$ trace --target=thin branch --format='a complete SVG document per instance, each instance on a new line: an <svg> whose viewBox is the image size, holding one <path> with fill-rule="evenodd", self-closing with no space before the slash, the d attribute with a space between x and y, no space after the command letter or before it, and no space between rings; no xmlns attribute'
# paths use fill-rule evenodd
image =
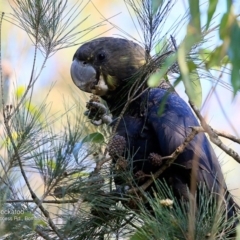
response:
<svg viewBox="0 0 240 240"><path fill-rule="evenodd" d="M54 182L49 186L47 186L46 193L45 191L42 197L41 195L41 200L40 198L38 204L34 210L33 210L34 212L36 208L40 206L39 205L40 205L46 201L47 201L49 200L44 200L49 194L57 185L61 180L65 178L65 176L61 176L61 175L55 178L57 179L54 179ZM58 204L60 204L59 202Z"/></svg>
<svg viewBox="0 0 240 240"><path fill-rule="evenodd" d="M19 102L12 112L12 113L8 115L8 120L10 120L16 112L17 112L27 96L28 93L34 85L35 83L38 79L41 73L45 66L45 64L48 58L48 56L46 56L42 64L38 74L34 80L34 72L36 61L37 52L37 48L35 45L35 48L33 64L31 75L28 85L24 93Z"/></svg>
<svg viewBox="0 0 240 240"><path fill-rule="evenodd" d="M238 138L235 136L225 132L218 131L214 129L212 129L217 135L228 139L233 141L239 144L240 144L240 138Z"/></svg>
<svg viewBox="0 0 240 240"><path fill-rule="evenodd" d="M96 173L100 171L103 164L110 161L111 160L113 159L110 157L108 158L104 158L104 159L99 161L96 163L96 167L94 168L94 172L96 172Z"/></svg>
<svg viewBox="0 0 240 240"><path fill-rule="evenodd" d="M20 168L21 173L29 191L33 200L35 203L39 208L43 214L47 219L49 224L52 229L57 235L59 238L59 239L63 240L65 239L59 231L51 219L50 216L49 212L45 209L41 203L41 202L35 193L32 189L28 180L28 178L23 168L23 166L19 152L17 147L14 141L13 134L12 136L11 130L9 124L9 120L8 115L5 114L5 110L4 113L4 122L7 134L9 138L11 143L17 160Z"/></svg>
<svg viewBox="0 0 240 240"><path fill-rule="evenodd" d="M57 204L62 204L73 203L77 203L78 201L78 199L73 199L69 200L47 200L41 201L42 203ZM21 199L19 200L9 200L3 201L6 203L35 203L35 201L31 199Z"/></svg>
<svg viewBox="0 0 240 240"><path fill-rule="evenodd" d="M225 132L219 131L214 129L210 126L209 126L214 133L219 136L222 137L226 138L240 144L240 138L238 138L235 136ZM202 128L204 127L194 127L200 132L207 132Z"/></svg>
<svg viewBox="0 0 240 240"><path fill-rule="evenodd" d="M201 125L204 130L209 136L210 140L225 152L239 163L240 163L240 156L232 149L226 146L219 138L217 132L210 127L202 116L200 112L193 103L189 102L193 110L197 116L200 121ZM232 140L233 139L238 142L240 140L230 135L223 136ZM222 135L224 135L223 132ZM226 137L227 136L229 137ZM229 138L230 137L232 138Z"/></svg>
<svg viewBox="0 0 240 240"><path fill-rule="evenodd" d="M185 139L183 143L178 147L176 149L172 154L168 156L162 157L162 159L167 160L168 160L162 167L153 174L151 179L147 180L144 184L139 187L141 188L134 188L129 190L128 193L132 193L141 191L145 191L154 181L156 179L169 167L173 164L176 159L184 150L187 146L199 132L197 127L191 127L192 131L191 132Z"/></svg>
<svg viewBox="0 0 240 240"><path fill-rule="evenodd" d="M43 239L50 240L53 238L49 237L49 234L45 232L42 228L43 227L41 227L37 225L35 228L35 232L39 234Z"/></svg>

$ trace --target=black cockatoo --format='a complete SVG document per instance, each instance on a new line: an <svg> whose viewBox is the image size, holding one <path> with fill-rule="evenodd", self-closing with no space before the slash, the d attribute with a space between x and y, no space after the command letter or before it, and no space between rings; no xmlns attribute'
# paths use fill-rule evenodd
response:
<svg viewBox="0 0 240 240"><path fill-rule="evenodd" d="M199 126L198 122L187 103L176 93L165 88L160 87L148 89L144 83L138 90L139 97L130 103L122 117L116 131L118 137L125 139L126 143L125 155L131 154L131 164L134 177L140 173L149 174L154 173L159 167L162 157L170 155L180 146L191 131L191 126ZM141 46L131 41L119 38L106 37L102 37L83 44L74 55L71 70L71 75L74 82L81 90L101 97L107 104L114 118L118 117L126 102L127 95L132 85L139 77L144 75L142 69L151 69L151 67L147 68L147 58L149 58ZM188 192L187 187L190 190L192 169L194 160L198 162L198 166L196 180L197 185L201 182L205 184L209 190L224 195L228 200L228 216L230 217L236 214L236 209L234 201L229 195L218 160L209 142L204 133L198 133L177 158L173 164L162 173L159 179L164 179L171 188L178 199L187 198ZM120 185L124 184L121 179L115 178L116 185Z"/></svg>

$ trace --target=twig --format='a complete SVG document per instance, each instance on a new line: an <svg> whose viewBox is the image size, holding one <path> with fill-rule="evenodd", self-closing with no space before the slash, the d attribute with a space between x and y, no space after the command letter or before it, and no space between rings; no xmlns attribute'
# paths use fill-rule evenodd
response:
<svg viewBox="0 0 240 240"><path fill-rule="evenodd" d="M46 62L48 58L48 56L46 56L43 62L39 71L38 75L34 78L34 73L36 61L37 51L37 46L35 46L35 49L33 63L31 75L30 80L26 89L24 93L19 102L12 112L13 113L9 114L8 119L9 120L11 119L13 115L17 112L24 101L29 91L34 85L35 83L38 79L41 73L45 66Z"/></svg>
<svg viewBox="0 0 240 240"><path fill-rule="evenodd" d="M23 177L29 191L34 202L39 208L43 214L47 219L50 226L55 233L56 233L60 240L64 240L65 239L59 231L51 219L49 213L43 206L41 202L35 193L32 189L29 182L26 174L23 168L23 163L22 165L21 159L19 154L18 149L14 141L9 124L9 120L4 112L4 123L6 128L7 134L9 138L11 143L17 160L20 168L21 173Z"/></svg>
<svg viewBox="0 0 240 240"><path fill-rule="evenodd" d="M43 192L45 193L41 196L41 200L40 198L38 204L35 208L34 210L33 208L33 212L38 208L40 204L45 203L43 202L48 200L44 200L49 194L51 191L58 183L60 181L65 177L63 176L59 176L58 178L57 176L55 180L54 178L53 184L49 185L47 188L46 192Z"/></svg>
<svg viewBox="0 0 240 240"><path fill-rule="evenodd" d="M213 130L206 122L204 118L202 116L200 112L196 107L194 104L189 101L190 105L200 121L201 125L204 130L209 136L210 140L220 148L234 159L239 163L240 163L240 156L232 149L228 147L224 144L222 142L219 138L217 132L218 131ZM221 135L225 135L223 136L234 141L235 139L235 142L240 142L238 141L240 140L233 136L228 134L226 135L222 133Z"/></svg>
<svg viewBox="0 0 240 240"><path fill-rule="evenodd" d="M42 229L43 228L37 225L35 228L35 232L37 233L43 238L47 240L51 240L53 238L49 237L49 234L48 234Z"/></svg>
<svg viewBox="0 0 240 240"><path fill-rule="evenodd" d="M83 201L80 197L77 201L77 202L76 206L75 204L71 212L71 215L74 217L76 217L79 210L80 209L83 202Z"/></svg>
<svg viewBox="0 0 240 240"><path fill-rule="evenodd" d="M233 141L239 144L240 144L240 138L237 138L237 137L225 132L221 132L214 129L212 129L217 135L228 139Z"/></svg>
<svg viewBox="0 0 240 240"><path fill-rule="evenodd" d="M190 127L192 128L192 132L187 136L182 144L178 147L176 149L172 154L168 156L162 157L162 159L169 159L162 167L153 174L151 179L147 180L143 185L142 184L138 190L138 188L134 188L129 190L128 193L132 193L141 191L145 191L154 181L156 179L169 167L171 166L171 165L176 159L184 150L186 147L193 139L199 132L197 127Z"/></svg>
<svg viewBox="0 0 240 240"><path fill-rule="evenodd" d="M100 171L103 164L113 159L110 157L108 158L104 158L104 159L99 161L96 163L96 167L94 168L94 172L99 172Z"/></svg>
<svg viewBox="0 0 240 240"><path fill-rule="evenodd" d="M75 203L79 202L78 201L78 199L73 199L71 200L47 200L41 201L42 203L57 204ZM21 199L19 200L7 200L3 202L6 203L32 203L34 202L35 204L35 201L31 199Z"/></svg>

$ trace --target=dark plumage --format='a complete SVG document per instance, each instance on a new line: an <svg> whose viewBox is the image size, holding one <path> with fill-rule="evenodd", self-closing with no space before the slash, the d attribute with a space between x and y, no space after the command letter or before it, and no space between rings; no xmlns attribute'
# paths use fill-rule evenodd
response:
<svg viewBox="0 0 240 240"><path fill-rule="evenodd" d="M109 107L113 113L119 113L119 109L115 104L121 99L122 103L126 97L126 85L133 75L137 73L141 67L146 63L145 58L145 53L144 49L134 42L119 38L113 38L103 37L84 44L78 49L74 55L71 70L71 75L74 82L81 90L98 95L108 102Z"/></svg>
<svg viewBox="0 0 240 240"><path fill-rule="evenodd" d="M159 87L146 91L129 106L121 120L117 128L117 134L125 138L126 142L126 149L125 154L130 153L133 157L133 175L146 174L154 173L158 168L156 165L161 165L161 157L167 156L173 153L176 149L185 139L191 131L191 126L199 126L199 123L188 105L175 93ZM82 45L76 52L73 59L74 61L71 70L71 74L74 82L81 90L94 93L101 96L107 103L111 111L115 114L116 104L116 100L121 97L119 93L123 91L128 91L130 87L126 87L128 83L145 63L145 52L139 45L127 40L116 38L100 38ZM160 177L165 179L167 183L171 186L177 198L186 198L186 185L190 188L193 160L198 161L199 165L197 172L197 184L201 182L205 183L209 191L213 190L218 193L229 195L218 160L209 142L204 133L199 133L195 137L175 161ZM233 216L236 212L233 199L230 198L228 206L228 216ZM124 184L124 180L116 177L115 182L118 186ZM158 110L164 105L162 113ZM103 87L98 89L101 83ZM89 72L85 71L88 67Z"/></svg>

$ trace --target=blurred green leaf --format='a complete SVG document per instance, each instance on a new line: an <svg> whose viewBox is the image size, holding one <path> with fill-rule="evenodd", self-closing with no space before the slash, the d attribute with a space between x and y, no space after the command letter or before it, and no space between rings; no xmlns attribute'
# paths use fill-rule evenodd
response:
<svg viewBox="0 0 240 240"><path fill-rule="evenodd" d="M235 96L237 92L240 88L240 76L239 67L235 65L233 65L231 73L231 81L234 93Z"/></svg>
<svg viewBox="0 0 240 240"><path fill-rule="evenodd" d="M204 61L207 62L209 61L210 56L212 52L210 49L199 49L199 58Z"/></svg>
<svg viewBox="0 0 240 240"><path fill-rule="evenodd" d="M6 136L1 143L1 147L4 146L5 146L5 147L11 143L10 138L7 136ZM11 133L12 135L12 139L15 141L17 141L18 138L20 138L21 133L15 132L15 131Z"/></svg>
<svg viewBox="0 0 240 240"><path fill-rule="evenodd" d="M24 86L19 86L16 90L16 94L17 98L21 98L23 95L26 89Z"/></svg>
<svg viewBox="0 0 240 240"><path fill-rule="evenodd" d="M199 40L200 42L200 37L196 36L189 35L189 32L188 34L183 42L180 46L178 52L178 62L181 72L181 78L184 84L186 93L188 96L191 102L192 102L198 107L200 107L202 102L202 91L201 84L199 76L197 72L195 62L191 61L186 62L186 57L190 50L192 46L194 46Z"/></svg>
<svg viewBox="0 0 240 240"><path fill-rule="evenodd" d="M185 87L186 94L187 94L191 102L192 102L199 108L201 107L202 103L202 89L201 85L200 78L197 72L195 71L196 72L192 72L189 74L190 84L186 84Z"/></svg>
<svg viewBox="0 0 240 240"><path fill-rule="evenodd" d="M199 49L198 55L199 53L199 59L202 60L207 70L208 69L218 69L220 68L219 65L216 64L214 65L213 59L210 58L214 55L212 54L214 54L212 50L206 49ZM218 64L219 63L219 59L217 59Z"/></svg>
<svg viewBox="0 0 240 240"><path fill-rule="evenodd" d="M57 167L57 165L55 161L53 160L49 160L47 161L47 165L51 170L55 170Z"/></svg>
<svg viewBox="0 0 240 240"><path fill-rule="evenodd" d="M155 48L155 52L157 55L161 55L163 53L167 50L167 46L168 42L166 37L162 38L156 45Z"/></svg>
<svg viewBox="0 0 240 240"><path fill-rule="evenodd" d="M27 110L32 116L36 116L37 118L37 122L42 123L46 122L44 121L45 119L43 115L42 115L37 106L28 101L26 101L25 103L24 101L24 106Z"/></svg>
<svg viewBox="0 0 240 240"><path fill-rule="evenodd" d="M228 4L228 12L224 14L224 15L221 20L219 31L219 35L221 39L223 42L221 46L216 49L214 54L211 58L211 65L213 65L213 61L216 64L224 64L227 59L227 63L231 63L232 65L231 76L231 81L233 89L234 95L236 95L237 91L240 90L240 50L239 44L240 34L240 24L237 17L234 13L232 7L231 9Z"/></svg>
<svg viewBox="0 0 240 240"><path fill-rule="evenodd" d="M150 76L148 80L148 86L151 87L155 87L159 86L160 83L166 75L169 69L177 60L177 55L178 54L174 53L172 54L166 58L160 69L155 73Z"/></svg>
<svg viewBox="0 0 240 240"><path fill-rule="evenodd" d="M216 7L218 3L218 0L209 0L208 15L207 23L206 25L206 29L208 29L210 25L210 23L214 14L216 10Z"/></svg>
<svg viewBox="0 0 240 240"><path fill-rule="evenodd" d="M24 105L28 110L30 113L34 115L37 111L37 106L33 105L30 101L26 101Z"/></svg>
<svg viewBox="0 0 240 240"><path fill-rule="evenodd" d="M47 223L41 219L39 218L40 219L35 218L34 220L33 227L36 227L37 225L40 226L38 225L45 227L47 227Z"/></svg>
<svg viewBox="0 0 240 240"><path fill-rule="evenodd" d="M219 70L221 67L231 63L230 59L229 58L226 54L227 54L225 50L223 45L219 45L221 46L216 47L214 51L213 51L206 49L200 49L199 52L199 57L204 63L207 69L215 69Z"/></svg>
<svg viewBox="0 0 240 240"><path fill-rule="evenodd" d="M189 72L197 71L196 70L197 68L196 64L192 61L188 61L187 63Z"/></svg>
<svg viewBox="0 0 240 240"><path fill-rule="evenodd" d="M233 25L231 33L230 38L231 39L228 51L228 56L231 61L232 64L231 81L234 93L234 95L236 94L239 89L240 91L240 46L239 48L240 30L239 23L236 19Z"/></svg>
<svg viewBox="0 0 240 240"><path fill-rule="evenodd" d="M230 63L231 63L231 62L228 56L227 55L223 57L221 61L221 64L224 66Z"/></svg>
<svg viewBox="0 0 240 240"><path fill-rule="evenodd" d="M201 107L202 101L202 89L201 85L200 78L197 72L197 68L196 64L192 61L188 61L187 64L187 69L188 73L183 78L181 74L181 76L185 87L185 91L188 96L190 101L195 105L198 107Z"/></svg>
<svg viewBox="0 0 240 240"><path fill-rule="evenodd" d="M209 55L209 59L207 60L206 65L207 69L211 69L213 68L220 67L221 65L221 61L226 55L226 53L222 45L217 47L216 47L214 51Z"/></svg>
<svg viewBox="0 0 240 240"><path fill-rule="evenodd" d="M82 143L90 142L93 143L103 143L104 141L104 137L101 133L97 132L93 133L92 133L86 136L82 141Z"/></svg>
<svg viewBox="0 0 240 240"><path fill-rule="evenodd" d="M88 172L80 171L82 172L78 172L70 175L72 176L70 177L74 178L87 177L89 176L89 173Z"/></svg>
<svg viewBox="0 0 240 240"><path fill-rule="evenodd" d="M162 80L162 74L159 72L157 72L153 74L149 77L148 82L148 86L153 88L154 87L160 86L159 85Z"/></svg>
<svg viewBox="0 0 240 240"><path fill-rule="evenodd" d="M189 26L194 33L194 34L199 35L201 34L201 22L200 13L199 4L199 0L193 0L195 1L189 0L188 3L189 1L190 14L191 18Z"/></svg>
<svg viewBox="0 0 240 240"><path fill-rule="evenodd" d="M230 18L230 13L228 12L224 14L221 20L219 28L219 36L221 40L223 40L227 38L229 38L229 36L230 28L229 30L230 24L229 22Z"/></svg>

